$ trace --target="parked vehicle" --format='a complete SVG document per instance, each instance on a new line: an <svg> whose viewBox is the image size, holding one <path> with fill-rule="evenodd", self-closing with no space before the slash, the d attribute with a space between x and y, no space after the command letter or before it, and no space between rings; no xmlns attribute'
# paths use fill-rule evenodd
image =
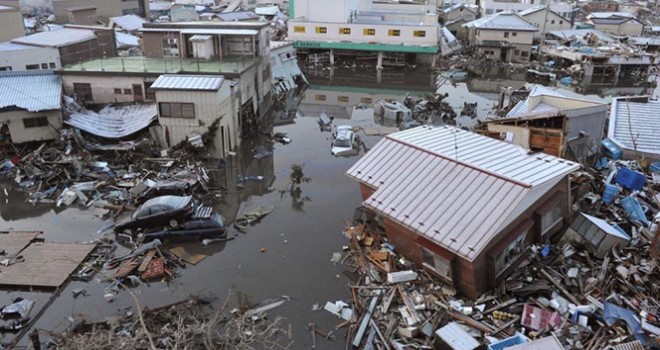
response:
<svg viewBox="0 0 660 350"><path fill-rule="evenodd" d="M337 127L337 132L335 136L332 144L331 153L335 156L339 156L348 152L352 151L355 147L355 135L353 131L351 126L346 125L342 125Z"/></svg>
<svg viewBox="0 0 660 350"><path fill-rule="evenodd" d="M130 218L118 224L114 228L115 232L123 232L127 230L135 231L141 229L163 227L168 225L172 227L178 227L179 223L183 222L193 214L197 206L196 202L192 196L161 196L148 200L143 204L132 214Z"/></svg>
<svg viewBox="0 0 660 350"><path fill-rule="evenodd" d="M211 238L211 239L226 238L226 231L225 220L220 214L212 213L211 215L205 218L194 218L180 225L176 228L171 228L160 230L147 231L147 232L143 234L143 240L144 242L158 239L162 241L169 240L187 240Z"/></svg>

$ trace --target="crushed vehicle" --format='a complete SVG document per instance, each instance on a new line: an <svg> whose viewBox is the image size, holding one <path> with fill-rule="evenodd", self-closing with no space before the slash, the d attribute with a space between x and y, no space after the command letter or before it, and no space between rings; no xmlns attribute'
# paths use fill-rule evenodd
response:
<svg viewBox="0 0 660 350"><path fill-rule="evenodd" d="M157 239L162 241L169 240L214 239L226 238L226 232L225 219L219 213L213 213L203 218L195 216L190 220L174 228L167 228L160 230L147 230L142 236L143 242L150 241Z"/></svg>
<svg viewBox="0 0 660 350"><path fill-rule="evenodd" d="M337 127L337 132L334 136L332 145L331 150L332 155L336 156L340 156L349 152L353 151L355 147L355 135L351 126L346 125L342 125Z"/></svg>
<svg viewBox="0 0 660 350"><path fill-rule="evenodd" d="M114 229L117 234L128 230L133 231L140 229L161 227L169 225L171 227L178 227L180 223L184 221L194 213L195 209L198 205L192 196L163 196L149 199L143 204L132 214L130 218L116 225Z"/></svg>

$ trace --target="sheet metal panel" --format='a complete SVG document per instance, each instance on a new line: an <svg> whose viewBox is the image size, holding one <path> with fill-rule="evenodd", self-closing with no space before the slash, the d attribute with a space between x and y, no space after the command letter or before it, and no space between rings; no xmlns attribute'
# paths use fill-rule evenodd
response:
<svg viewBox="0 0 660 350"><path fill-rule="evenodd" d="M20 75L0 76L0 109L13 106L33 112L52 110L59 110L61 106L62 86L60 77L51 73L45 74L30 74L26 73L26 75Z"/></svg>
<svg viewBox="0 0 660 350"><path fill-rule="evenodd" d="M209 91L218 91L220 88L224 80L224 76L193 75L184 75L172 74L170 75L161 75L151 86L152 89L157 90L186 90Z"/></svg>
<svg viewBox="0 0 660 350"><path fill-rule="evenodd" d="M658 142L658 135L660 135L660 102L657 101L639 102L626 101L626 98L618 98L613 100L612 110L610 118L611 123L608 136L623 147L633 151L634 147L632 140L632 134L636 139L637 149L642 152L652 153L660 155L660 142Z"/></svg>

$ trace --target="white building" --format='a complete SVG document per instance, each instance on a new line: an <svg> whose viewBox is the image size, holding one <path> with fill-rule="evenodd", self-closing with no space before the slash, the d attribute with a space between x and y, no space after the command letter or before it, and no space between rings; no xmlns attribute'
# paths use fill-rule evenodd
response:
<svg viewBox="0 0 660 350"><path fill-rule="evenodd" d="M530 59L534 33L540 31L536 26L516 13L510 12L502 12L491 16L482 18L466 24L464 26L469 29L469 42L471 47L475 50L478 57L483 57L506 62L514 61L521 62L526 62Z"/></svg>
<svg viewBox="0 0 660 350"><path fill-rule="evenodd" d="M25 35L25 29L22 15L20 9L6 6L0 6L0 42L7 41L16 38L21 37Z"/></svg>
<svg viewBox="0 0 660 350"><path fill-rule="evenodd" d="M21 143L35 141L51 140L59 136L59 130L62 126L61 102L62 94L61 82L59 77L51 73L40 72L36 74L26 72L18 74L0 75L0 124L2 128L7 127L13 143Z"/></svg>
<svg viewBox="0 0 660 350"><path fill-rule="evenodd" d="M423 4L403 4L375 3L371 0L298 0L290 2L288 29L289 40L294 41L294 47L301 49L317 49L330 51L330 62L334 63L334 50L378 52L378 68L383 67L383 53L407 55L405 59L410 62L434 64L439 48L439 34L438 16L436 6L427 2Z"/></svg>
<svg viewBox="0 0 660 350"><path fill-rule="evenodd" d="M607 33L613 34L619 36L641 36L644 29L643 24L633 15L629 13L617 12L596 12L591 14L586 18L588 19L587 23L594 25L594 29Z"/></svg>
<svg viewBox="0 0 660 350"><path fill-rule="evenodd" d="M226 81L223 76L175 75L162 75L153 83L152 88L155 92L158 106L158 119L161 126L163 141L170 147L195 137L204 135L214 123L218 123L212 147L223 156L227 156L232 149L240 144L240 128L238 116L239 101L236 96L238 92L234 82Z"/></svg>
<svg viewBox="0 0 660 350"><path fill-rule="evenodd" d="M647 96L637 96L635 97L619 97L613 99L610 111L608 134L608 138L621 148L625 159L638 159L642 157L652 161L660 161L660 145L657 141L657 136L660 129L660 102L652 100Z"/></svg>
<svg viewBox="0 0 660 350"><path fill-rule="evenodd" d="M0 43L0 72L5 71L43 70L49 70L61 68L60 52L58 48L52 47L41 47L8 42L4 43Z"/></svg>
<svg viewBox="0 0 660 350"><path fill-rule="evenodd" d="M535 26L540 30L534 34L535 39L540 39L546 34L551 31L567 30L571 28L570 20L563 17L548 8L548 6L537 6L517 13Z"/></svg>
<svg viewBox="0 0 660 350"><path fill-rule="evenodd" d="M547 4L548 0L534 0L508 1L486 0L482 2L482 15L487 16L503 12L520 12L541 5L548 5L550 10L565 18L571 18L571 14L574 9L572 3L567 3L554 1L550 1L550 5Z"/></svg>
<svg viewBox="0 0 660 350"><path fill-rule="evenodd" d="M271 51L271 64L272 76L273 92L277 94L294 89L297 85L296 80L305 80L304 75L300 69L298 63L294 47L292 42L285 42L271 41L270 45Z"/></svg>

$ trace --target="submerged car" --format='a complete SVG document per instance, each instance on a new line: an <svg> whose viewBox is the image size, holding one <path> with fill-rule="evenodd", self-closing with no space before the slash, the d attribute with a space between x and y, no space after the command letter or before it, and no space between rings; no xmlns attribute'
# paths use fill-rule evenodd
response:
<svg viewBox="0 0 660 350"><path fill-rule="evenodd" d="M197 204L192 196L162 196L147 200L132 214L130 218L116 225L114 229L117 233L129 230L134 231L140 229L154 228L167 226L178 227L179 223L186 221L195 211Z"/></svg>
<svg viewBox="0 0 660 350"><path fill-rule="evenodd" d="M143 234L143 241L150 241L155 239L166 240L187 240L211 238L211 239L224 238L226 237L225 219L219 213L212 213L211 215L205 218L199 218L193 217L191 220L184 223L175 228L170 228L162 230L155 230L149 231Z"/></svg>
<svg viewBox="0 0 660 350"><path fill-rule="evenodd" d="M337 126L337 133L333 141L331 151L332 155L337 156L347 153L353 150L355 146L355 136L352 127L347 125Z"/></svg>

